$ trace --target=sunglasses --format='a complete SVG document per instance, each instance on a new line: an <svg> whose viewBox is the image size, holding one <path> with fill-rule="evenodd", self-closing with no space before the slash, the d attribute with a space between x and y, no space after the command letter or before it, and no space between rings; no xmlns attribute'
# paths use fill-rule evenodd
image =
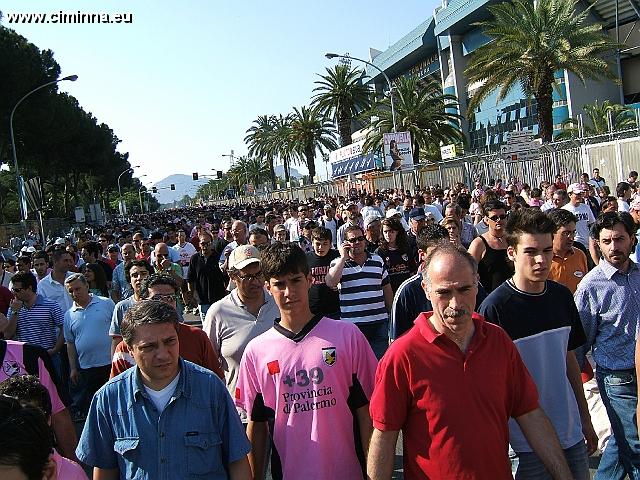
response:
<svg viewBox="0 0 640 480"><path fill-rule="evenodd" d="M244 282L245 281L250 282L256 279L262 279L263 277L263 273L264 272L260 271L258 273L252 274L243 275L237 274L237 278L242 281Z"/></svg>
<svg viewBox="0 0 640 480"><path fill-rule="evenodd" d="M507 217L506 213L501 215L489 216L488 218L494 222L496 222L499 220L505 220Z"/></svg>
<svg viewBox="0 0 640 480"><path fill-rule="evenodd" d="M348 239L347 240L347 241L352 242L361 242L365 240L367 238L364 236L358 236L360 237L355 237Z"/></svg>
<svg viewBox="0 0 640 480"><path fill-rule="evenodd" d="M24 290L26 290L26 288L25 287L21 288L17 288L13 287L12 289L11 287L11 291L14 293L18 293Z"/></svg>

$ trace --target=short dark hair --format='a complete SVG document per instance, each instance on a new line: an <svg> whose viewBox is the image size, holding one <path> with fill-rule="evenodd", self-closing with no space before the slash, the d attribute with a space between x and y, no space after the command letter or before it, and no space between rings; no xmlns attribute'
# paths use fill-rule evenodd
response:
<svg viewBox="0 0 640 480"><path fill-rule="evenodd" d="M268 233L265 229L261 228L253 228L249 233L248 237L250 237L253 235L263 235L267 237L268 239L269 235Z"/></svg>
<svg viewBox="0 0 640 480"><path fill-rule="evenodd" d="M151 275L154 271L152 266L148 261L144 260L136 260L138 259L127 262L124 268L126 281L130 284L131 282L130 276L130 272L131 268L135 266L140 267L145 267Z"/></svg>
<svg viewBox="0 0 640 480"><path fill-rule="evenodd" d="M504 210L506 211L507 209L505 205L502 201L498 200L490 200L485 203L483 207L483 212L485 216L488 216L489 212L493 210Z"/></svg>
<svg viewBox="0 0 640 480"><path fill-rule="evenodd" d="M271 278L276 278L291 274L303 273L306 277L310 271L306 255L303 250L296 245L285 243L277 242L266 247L261 253L261 265L265 280L268 282Z"/></svg>
<svg viewBox="0 0 640 480"><path fill-rule="evenodd" d="M561 208L557 209L553 209L545 212L548 217L553 221L556 226L556 230L567 225L571 223L577 223L577 219L575 215L569 211Z"/></svg>
<svg viewBox="0 0 640 480"><path fill-rule="evenodd" d="M49 259L49 255L44 251L41 250L37 251L32 255L32 260L39 259L44 259L48 264Z"/></svg>
<svg viewBox="0 0 640 480"><path fill-rule="evenodd" d="M148 277L143 280L141 288L141 294L144 299L148 296L148 289L157 285L168 285L172 287L177 295L179 290L178 286L175 280L171 276L164 273L154 273Z"/></svg>
<svg viewBox="0 0 640 480"><path fill-rule="evenodd" d="M179 319L177 311L169 305L163 302L152 300L145 300L135 303L125 314L121 326L121 334L127 346L131 347L134 341L136 328L143 325L171 323L177 331Z"/></svg>
<svg viewBox="0 0 640 480"><path fill-rule="evenodd" d="M344 238L346 241L347 233L352 232L358 231L362 234L364 234L364 230L358 225L352 225L348 227L347 227L344 232Z"/></svg>
<svg viewBox="0 0 640 480"><path fill-rule="evenodd" d="M416 241L417 248L425 252L430 248L441 244L442 243L450 243L449 233L444 226L433 223L435 224L428 224L421 228L417 234Z"/></svg>
<svg viewBox="0 0 640 480"><path fill-rule="evenodd" d="M548 234L553 236L557 228L554 222L544 213L537 209L525 208L513 212L509 215L505 229L505 237L507 244L513 248L517 246L519 239L522 234Z"/></svg>
<svg viewBox="0 0 640 480"><path fill-rule="evenodd" d="M314 239L320 241L332 241L332 231L324 227L320 226L313 229L311 235L312 239Z"/></svg>
<svg viewBox="0 0 640 480"><path fill-rule="evenodd" d="M27 272L17 272L11 279L11 283L19 282L23 288L31 287L32 291L36 293L37 287L37 280L35 276L29 271Z"/></svg>
<svg viewBox="0 0 640 480"><path fill-rule="evenodd" d="M628 176L631 177L638 177L638 172L636 171L630 171Z"/></svg>
<svg viewBox="0 0 640 480"><path fill-rule="evenodd" d="M52 402L48 390L43 386L38 377L34 375L16 375L6 379L0 383L0 395L4 395L15 398L24 406L35 406L40 409L47 419L51 416L52 410Z"/></svg>
<svg viewBox="0 0 640 480"><path fill-rule="evenodd" d="M634 237L636 233L637 228L632 216L627 212L610 212L604 213L599 216L591 227L591 237L599 241L599 234L604 229L612 229L617 224L622 224L630 237Z"/></svg>
<svg viewBox="0 0 640 480"><path fill-rule="evenodd" d="M93 241L89 241L84 244L83 248L89 253L96 256L97 258L102 252L102 246L97 242Z"/></svg>
<svg viewBox="0 0 640 480"><path fill-rule="evenodd" d="M53 450L53 434L42 411L36 407L24 407L19 400L7 396L0 396L0 465L17 467L31 480L42 478L45 467Z"/></svg>
<svg viewBox="0 0 640 480"><path fill-rule="evenodd" d="M616 186L616 196L619 197L623 197L626 191L628 191L631 187L629 183L625 182L619 182Z"/></svg>

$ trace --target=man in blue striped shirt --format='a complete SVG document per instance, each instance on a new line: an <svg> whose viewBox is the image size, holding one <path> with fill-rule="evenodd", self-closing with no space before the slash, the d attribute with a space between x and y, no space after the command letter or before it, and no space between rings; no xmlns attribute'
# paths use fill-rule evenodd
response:
<svg viewBox="0 0 640 480"><path fill-rule="evenodd" d="M378 359L382 357L388 345L388 316L393 300L393 293L383 261L378 255L367 253L366 248L365 238L362 228L356 225L351 225L344 230L345 240L340 247L341 256L332 261L328 272L325 278L325 282L329 288L338 287L339 291L341 319L350 322L355 323L366 337Z"/></svg>
<svg viewBox="0 0 640 480"><path fill-rule="evenodd" d="M577 288L575 299L587 339L581 357L592 347L596 368L596 380L612 427L613 435L607 444L595 478L620 479L627 474L632 478L640 478L640 445L635 417L638 397L636 387L637 382L635 368L635 335L640 309L640 267L628 258L633 248L636 228L632 217L627 212L610 212L600 216L593 225L591 235L597 241L603 257L597 266L587 274Z"/></svg>

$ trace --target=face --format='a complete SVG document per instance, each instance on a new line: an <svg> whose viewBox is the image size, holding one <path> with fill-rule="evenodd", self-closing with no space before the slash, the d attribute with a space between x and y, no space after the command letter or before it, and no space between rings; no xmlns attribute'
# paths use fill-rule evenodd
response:
<svg viewBox="0 0 640 480"><path fill-rule="evenodd" d="M84 273L85 279L86 277L87 282L91 283L95 281L95 273L90 268L86 268Z"/></svg>
<svg viewBox="0 0 640 480"><path fill-rule="evenodd" d="M160 265L164 260L169 258L169 250L167 245L163 243L160 243L155 246L154 250L155 256L155 261L157 265Z"/></svg>
<svg viewBox="0 0 640 480"><path fill-rule="evenodd" d="M33 262L33 267L36 271L39 277L44 277L46 274L46 270L47 272L48 265L45 259L41 258L36 258Z"/></svg>
<svg viewBox="0 0 640 480"><path fill-rule="evenodd" d="M89 286L78 279L65 285L68 292L74 301L79 304L85 304L89 299Z"/></svg>
<svg viewBox="0 0 640 480"><path fill-rule="evenodd" d="M579 192L573 192L569 193L569 197L573 204L583 203L584 199L583 197L583 193L578 191Z"/></svg>
<svg viewBox="0 0 640 480"><path fill-rule="evenodd" d="M256 218L256 223L261 224L263 224L265 219L264 215L257 215Z"/></svg>
<svg viewBox="0 0 640 480"><path fill-rule="evenodd" d="M302 218L307 216L308 211L307 207L299 207L297 211L298 213L299 218Z"/></svg>
<svg viewBox="0 0 640 480"><path fill-rule="evenodd" d="M260 234L252 234L249 239L249 243L254 246L260 250L262 250L268 246L269 246L269 239L266 235Z"/></svg>
<svg viewBox="0 0 640 480"><path fill-rule="evenodd" d="M325 215L329 218L333 217L334 214L332 209L328 208L329 209L325 209Z"/></svg>
<svg viewBox="0 0 640 480"><path fill-rule="evenodd" d="M30 287L26 287L20 282L14 282L12 281L10 285L12 292L18 300L23 301L27 301L31 296L31 291Z"/></svg>
<svg viewBox="0 0 640 480"><path fill-rule="evenodd" d="M394 244L396 241L397 236L398 232L389 226L385 225L382 229L382 233L384 237L385 240L390 244Z"/></svg>
<svg viewBox="0 0 640 480"><path fill-rule="evenodd" d="M595 179L599 178L600 174L599 176L599 171L598 169L594 169L593 171L593 175Z"/></svg>
<svg viewBox="0 0 640 480"><path fill-rule="evenodd" d="M117 251L109 251L108 254L110 260L114 262L117 262L119 258L119 252Z"/></svg>
<svg viewBox="0 0 640 480"><path fill-rule="evenodd" d="M29 271L31 267L31 263L29 260L19 259L18 259L17 263L16 263L18 271L21 272L27 272Z"/></svg>
<svg viewBox="0 0 640 480"><path fill-rule="evenodd" d="M141 250L142 246L143 237L141 234L137 233L134 235L133 236L133 243L134 247L138 250Z"/></svg>
<svg viewBox="0 0 640 480"><path fill-rule="evenodd" d="M230 238L232 235L231 230L232 232L232 226L231 222L227 222L223 224L223 230L225 237L226 238Z"/></svg>
<svg viewBox="0 0 640 480"><path fill-rule="evenodd" d="M611 202L609 202L602 208L601 213L617 212L616 211L618 210L618 206L617 203Z"/></svg>
<svg viewBox="0 0 640 480"><path fill-rule="evenodd" d="M137 326L130 350L142 374L145 383L162 388L171 382L178 372L179 366L178 360L179 354L179 345L177 332L175 326L170 323L160 323Z"/></svg>
<svg viewBox="0 0 640 480"><path fill-rule="evenodd" d="M130 270L130 278L132 287L134 291L138 294L140 293L143 280L148 277L150 273L145 267L139 266L133 266Z"/></svg>
<svg viewBox="0 0 640 480"><path fill-rule="evenodd" d="M405 199L403 203L403 206L405 211L410 209L413 208L413 201L410 199Z"/></svg>
<svg viewBox="0 0 640 480"><path fill-rule="evenodd" d="M516 275L526 282L533 283L538 283L545 282L548 276L553 256L553 238L551 234L533 234L525 233L520 236L516 248L510 247L507 248L507 254L514 263Z"/></svg>
<svg viewBox="0 0 640 480"><path fill-rule="evenodd" d="M610 264L619 269L625 267L627 263L633 247L633 240L626 231L623 225L618 223L611 229L604 229L600 231L598 242L603 256Z"/></svg>
<svg viewBox="0 0 640 480"><path fill-rule="evenodd" d="M171 306L175 309L177 308L176 301L176 293L173 287L169 285L154 285L148 288L148 299L161 301Z"/></svg>
<svg viewBox="0 0 640 480"><path fill-rule="evenodd" d="M351 231L346 234L345 239L351 246L351 251L352 255L358 255L364 253L366 245L364 235L358 230L354 231Z"/></svg>
<svg viewBox="0 0 640 480"><path fill-rule="evenodd" d="M372 238L377 238L380 236L381 226L381 222L376 220L368 224L366 228L368 235Z"/></svg>
<svg viewBox="0 0 640 480"><path fill-rule="evenodd" d="M423 280L422 285L428 298L431 302L434 313L432 319L437 330L449 335L457 335L467 330L472 325L472 315L475 305L477 290L477 276L473 274L471 267L465 260L447 255L442 255L434 257L428 267L429 282Z"/></svg>
<svg viewBox="0 0 640 480"><path fill-rule="evenodd" d="M559 228L554 235L553 240L553 248L555 252L566 252L572 247L575 236L576 230L576 226L575 222L571 222L566 225Z"/></svg>
<svg viewBox="0 0 640 480"><path fill-rule="evenodd" d="M414 219L410 219L410 225L411 231L415 234L423 227L425 226L425 219L416 220Z"/></svg>
<svg viewBox="0 0 640 480"><path fill-rule="evenodd" d="M212 251L212 238L208 235L203 235L199 237L199 245L201 253L206 256L210 255Z"/></svg>
<svg viewBox="0 0 640 480"><path fill-rule="evenodd" d="M108 240L104 237L100 237L99 240L100 245L102 246L103 252L106 252L108 247Z"/></svg>
<svg viewBox="0 0 640 480"><path fill-rule="evenodd" d="M240 244L243 244L246 240L246 228L243 224L239 223L237 223L233 225L232 231L233 239Z"/></svg>
<svg viewBox="0 0 640 480"><path fill-rule="evenodd" d="M177 238L179 243L184 244L186 241L186 233L182 230L180 230L177 234Z"/></svg>
<svg viewBox="0 0 640 480"><path fill-rule="evenodd" d="M460 230L457 224L449 222L445 226L449 234L450 239L452 243L459 243L460 239Z"/></svg>
<svg viewBox="0 0 640 480"><path fill-rule="evenodd" d="M238 291L242 298L255 298L260 295L261 292L264 287L264 278L260 263L255 262L248 265L236 273L232 274L234 280L238 289Z"/></svg>
<svg viewBox="0 0 640 480"><path fill-rule="evenodd" d="M314 251L317 255L322 257L328 254L328 253L331 248L331 241L327 240L322 240L314 238L312 241L312 246Z"/></svg>
<svg viewBox="0 0 640 480"><path fill-rule="evenodd" d="M487 223L490 229L495 232L502 232L506 223L506 212L502 209L489 211L486 217Z"/></svg>
<svg viewBox="0 0 640 480"><path fill-rule="evenodd" d="M122 249L122 255L125 262L131 261L131 260L135 259L135 250L132 244L125 244L123 248Z"/></svg>
<svg viewBox="0 0 640 480"><path fill-rule="evenodd" d="M556 194L558 193L554 193L552 198L552 202L554 206L554 208L559 208L563 206L564 204L564 197L561 195Z"/></svg>
<svg viewBox="0 0 640 480"><path fill-rule="evenodd" d="M274 239L279 242L285 242L286 240L286 230L279 230L275 232L274 233Z"/></svg>
<svg viewBox="0 0 640 480"><path fill-rule="evenodd" d="M546 188L545 193L547 199L551 199L557 189L555 186L550 186Z"/></svg>
<svg viewBox="0 0 640 480"><path fill-rule="evenodd" d="M302 273L295 273L276 278L272 278L266 283L266 287L274 299L281 312L287 312L289 313L308 309L308 291L312 284L312 279L311 274L306 276Z"/></svg>

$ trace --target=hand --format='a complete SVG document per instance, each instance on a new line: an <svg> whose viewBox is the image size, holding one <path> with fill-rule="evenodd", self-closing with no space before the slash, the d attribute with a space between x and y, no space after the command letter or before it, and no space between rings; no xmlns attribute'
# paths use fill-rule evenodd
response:
<svg viewBox="0 0 640 480"><path fill-rule="evenodd" d="M164 269L169 269L171 266L171 262L169 259L165 258L160 264L161 268Z"/></svg>
<svg viewBox="0 0 640 480"><path fill-rule="evenodd" d="M23 304L23 302L19 300L14 298L15 299L12 299L10 303L10 307L13 312L17 312L18 311L22 308Z"/></svg>
<svg viewBox="0 0 640 480"><path fill-rule="evenodd" d="M339 249L342 257L348 257L350 252L352 248L352 244L348 241L344 241L340 247Z"/></svg>
<svg viewBox="0 0 640 480"><path fill-rule="evenodd" d="M73 385L77 385L79 380L79 373L77 369L70 369L70 380Z"/></svg>
<svg viewBox="0 0 640 480"><path fill-rule="evenodd" d="M54 349L56 348L50 348L52 349L48 349L47 352L50 356L52 356L58 353L59 352Z"/></svg>
<svg viewBox="0 0 640 480"><path fill-rule="evenodd" d="M582 428L583 434L585 438L587 446L587 451L589 457L597 450L598 446L598 438L590 418L582 420Z"/></svg>

